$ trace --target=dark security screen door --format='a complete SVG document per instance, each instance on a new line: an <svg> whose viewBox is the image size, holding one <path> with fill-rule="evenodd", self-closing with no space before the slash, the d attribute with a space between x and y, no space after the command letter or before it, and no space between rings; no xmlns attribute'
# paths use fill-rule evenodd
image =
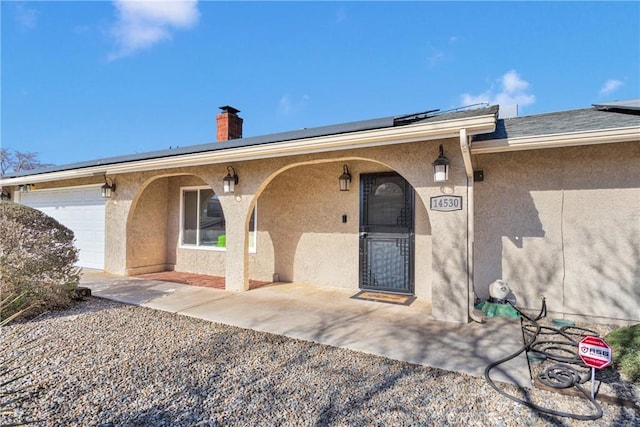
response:
<svg viewBox="0 0 640 427"><path fill-rule="evenodd" d="M360 216L360 289L410 294L414 293L413 278L414 229L414 204L413 189L406 180L396 173L361 174L360 195L361 199Z"/></svg>

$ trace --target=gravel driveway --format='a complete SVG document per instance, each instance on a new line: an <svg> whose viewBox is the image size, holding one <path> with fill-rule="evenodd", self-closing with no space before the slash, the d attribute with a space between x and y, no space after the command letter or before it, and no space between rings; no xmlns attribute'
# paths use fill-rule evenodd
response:
<svg viewBox="0 0 640 427"><path fill-rule="evenodd" d="M183 316L89 297L73 309L44 316L30 322L2 328L2 358L14 354L33 372L23 380L36 394L11 417L0 418L0 425L14 420L33 421L42 426L96 425L105 426L215 426L219 425L314 426L336 425L341 426L467 425L474 426L533 426L556 425L621 426L640 425L640 406L635 409L602 403L604 417L588 422L543 415L500 396L482 378L405 363L370 355L213 323ZM584 399L535 390L530 397L555 409L584 414L594 413ZM15 350L16 344L37 337L36 345L27 351ZM504 385L506 390L516 394L515 388Z"/></svg>

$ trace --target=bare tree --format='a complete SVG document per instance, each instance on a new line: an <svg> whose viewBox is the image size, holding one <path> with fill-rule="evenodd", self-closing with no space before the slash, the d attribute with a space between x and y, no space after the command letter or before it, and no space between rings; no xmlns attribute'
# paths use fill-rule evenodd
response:
<svg viewBox="0 0 640 427"><path fill-rule="evenodd" d="M24 152L2 147L0 150L0 175L4 175L8 172L17 172L36 169L53 165L51 164L43 163L38 158L38 153L32 152Z"/></svg>
<svg viewBox="0 0 640 427"><path fill-rule="evenodd" d="M11 153L9 149L4 147L0 147L0 176L4 176L6 172L10 169L11 155Z"/></svg>

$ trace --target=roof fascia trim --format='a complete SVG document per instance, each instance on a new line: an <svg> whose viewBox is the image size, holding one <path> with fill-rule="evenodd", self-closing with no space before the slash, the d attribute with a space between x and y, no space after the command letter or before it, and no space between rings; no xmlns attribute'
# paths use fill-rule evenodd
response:
<svg viewBox="0 0 640 427"><path fill-rule="evenodd" d="M573 132L567 133L540 135L501 139L474 142L471 146L471 150L472 154L482 154L539 149L567 147L585 145L625 142L630 141L640 141L640 127L634 125L633 127Z"/></svg>
<svg viewBox="0 0 640 427"><path fill-rule="evenodd" d="M106 174L110 175L194 166L280 157L389 145L457 137L461 128L465 128L468 135L472 135L495 132L496 118L494 114L490 114L468 118L416 124L363 131L273 143L240 147L211 151L135 161L39 174L28 175L0 180L0 184L7 186L87 177Z"/></svg>

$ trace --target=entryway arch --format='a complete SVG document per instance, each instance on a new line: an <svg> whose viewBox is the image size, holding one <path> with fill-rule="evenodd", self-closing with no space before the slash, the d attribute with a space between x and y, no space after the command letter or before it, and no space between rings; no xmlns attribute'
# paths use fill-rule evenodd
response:
<svg viewBox="0 0 640 427"><path fill-rule="evenodd" d="M139 184L133 196L127 218L126 231L126 274L139 274L172 270L194 273L224 276L225 254L223 250L216 251L209 248L200 248L195 245L191 248L181 244L182 216L182 197L183 189L192 189L196 191L213 191L206 178L193 173L180 172L161 174L148 177Z"/></svg>
<svg viewBox="0 0 640 427"><path fill-rule="evenodd" d="M360 156L339 157L299 161L280 167L265 179L254 195L252 204L258 204L257 252L250 256L248 277L255 280L270 280L274 274L282 281L358 289L359 279L359 234L360 200L359 189L361 173L396 172L384 162ZM431 228L427 212L420 198L416 197L415 210L416 258L419 262L415 269L416 279L415 293L423 297L430 298ZM338 179L343 171L343 165L347 165L352 176L351 191L340 192Z"/></svg>

